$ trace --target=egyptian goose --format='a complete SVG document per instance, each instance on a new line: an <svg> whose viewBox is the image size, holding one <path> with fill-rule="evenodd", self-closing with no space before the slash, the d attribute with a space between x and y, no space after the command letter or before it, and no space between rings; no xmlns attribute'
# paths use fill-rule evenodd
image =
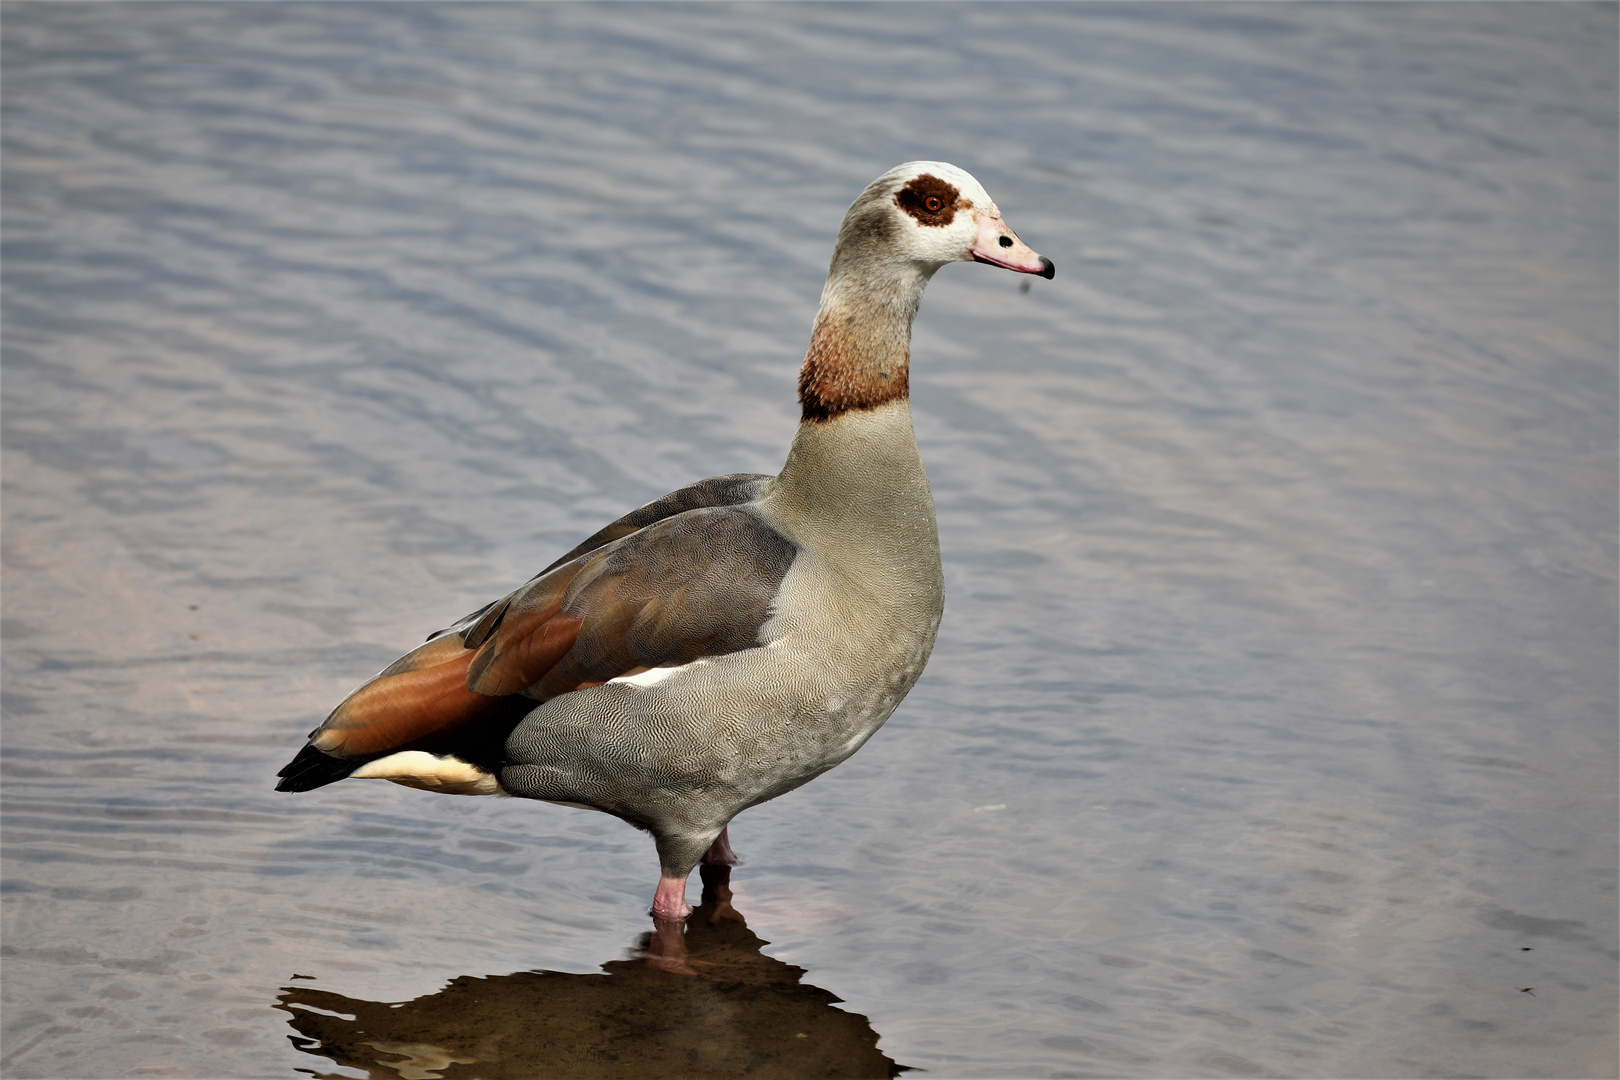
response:
<svg viewBox="0 0 1620 1080"><path fill-rule="evenodd" d="M802 419L780 475L727 475L698 482L635 510L584 541L516 591L433 636L355 691L335 709L280 775L277 791L305 791L348 777L377 778L444 793L513 795L607 812L653 834L662 870L651 913L664 921L686 917L685 880L698 861L731 863L726 825L738 812L791 790L848 758L883 724L919 677L933 647L944 604L935 511L910 420L908 368L911 327L924 287L947 262L976 261L1051 279L1055 265L1020 242L980 184L965 171L941 162L911 162L884 173L855 200L843 220L798 385Z"/></svg>

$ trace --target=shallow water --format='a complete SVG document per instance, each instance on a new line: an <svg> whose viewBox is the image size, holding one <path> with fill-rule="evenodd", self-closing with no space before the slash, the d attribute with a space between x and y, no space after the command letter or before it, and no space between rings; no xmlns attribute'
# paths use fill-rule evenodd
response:
<svg viewBox="0 0 1620 1080"><path fill-rule="evenodd" d="M4 8L4 1075L22 1077L362 1075L338 1020L411 999L423 1036L372 1037L376 1076L521 1075L502 1050L451 1051L457 989L614 985L635 1002L656 860L645 836L591 812L353 782L297 797L272 793L274 773L343 693L429 632L505 591L616 514L701 475L777 469L796 421L794 378L841 212L871 177L908 158L946 158L976 173L1025 240L1058 264L1050 284L969 265L942 270L925 297L912 352L917 429L940 511L949 605L932 666L888 727L841 769L736 820L736 901L775 981L796 966L820 1026L934 1076L1613 1076L1616 1064L1616 8L1612 5L766 7L8 4ZM775 1068L791 1068L800 1016L742 1009L703 1021ZM620 1051L652 1054L653 1036L617 1033Z"/></svg>

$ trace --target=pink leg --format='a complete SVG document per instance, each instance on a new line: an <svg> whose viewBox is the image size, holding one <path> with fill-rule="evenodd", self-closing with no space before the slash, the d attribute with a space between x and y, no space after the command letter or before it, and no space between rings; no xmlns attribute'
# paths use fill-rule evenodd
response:
<svg viewBox="0 0 1620 1080"><path fill-rule="evenodd" d="M683 920L692 912L685 900L686 879L682 878L661 877L650 912L656 920Z"/></svg>
<svg viewBox="0 0 1620 1080"><path fill-rule="evenodd" d="M735 866L739 861L734 854L729 844L728 828L724 828L706 852L701 861L703 865L710 865Z"/></svg>

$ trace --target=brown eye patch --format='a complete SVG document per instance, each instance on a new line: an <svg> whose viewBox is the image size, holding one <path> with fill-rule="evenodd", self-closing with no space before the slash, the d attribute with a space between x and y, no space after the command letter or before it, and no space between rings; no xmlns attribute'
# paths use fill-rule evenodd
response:
<svg viewBox="0 0 1620 1080"><path fill-rule="evenodd" d="M957 212L971 208L971 202L960 198L959 189L932 174L922 174L909 181L895 196L896 205L922 225L932 227L949 225Z"/></svg>

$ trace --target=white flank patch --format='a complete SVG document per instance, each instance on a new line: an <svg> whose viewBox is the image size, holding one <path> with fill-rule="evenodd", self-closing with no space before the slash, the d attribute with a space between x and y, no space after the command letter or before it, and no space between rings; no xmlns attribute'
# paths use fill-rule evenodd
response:
<svg viewBox="0 0 1620 1080"><path fill-rule="evenodd" d="M441 757L422 751L401 751L365 764L350 775L354 778L381 778L419 789L444 793L471 795L499 795L502 790L493 775L464 761L450 757Z"/></svg>
<svg viewBox="0 0 1620 1080"><path fill-rule="evenodd" d="M674 667L656 667L632 676L622 676L608 681L611 683L619 683L645 687L654 685L693 665L682 665Z"/></svg>

